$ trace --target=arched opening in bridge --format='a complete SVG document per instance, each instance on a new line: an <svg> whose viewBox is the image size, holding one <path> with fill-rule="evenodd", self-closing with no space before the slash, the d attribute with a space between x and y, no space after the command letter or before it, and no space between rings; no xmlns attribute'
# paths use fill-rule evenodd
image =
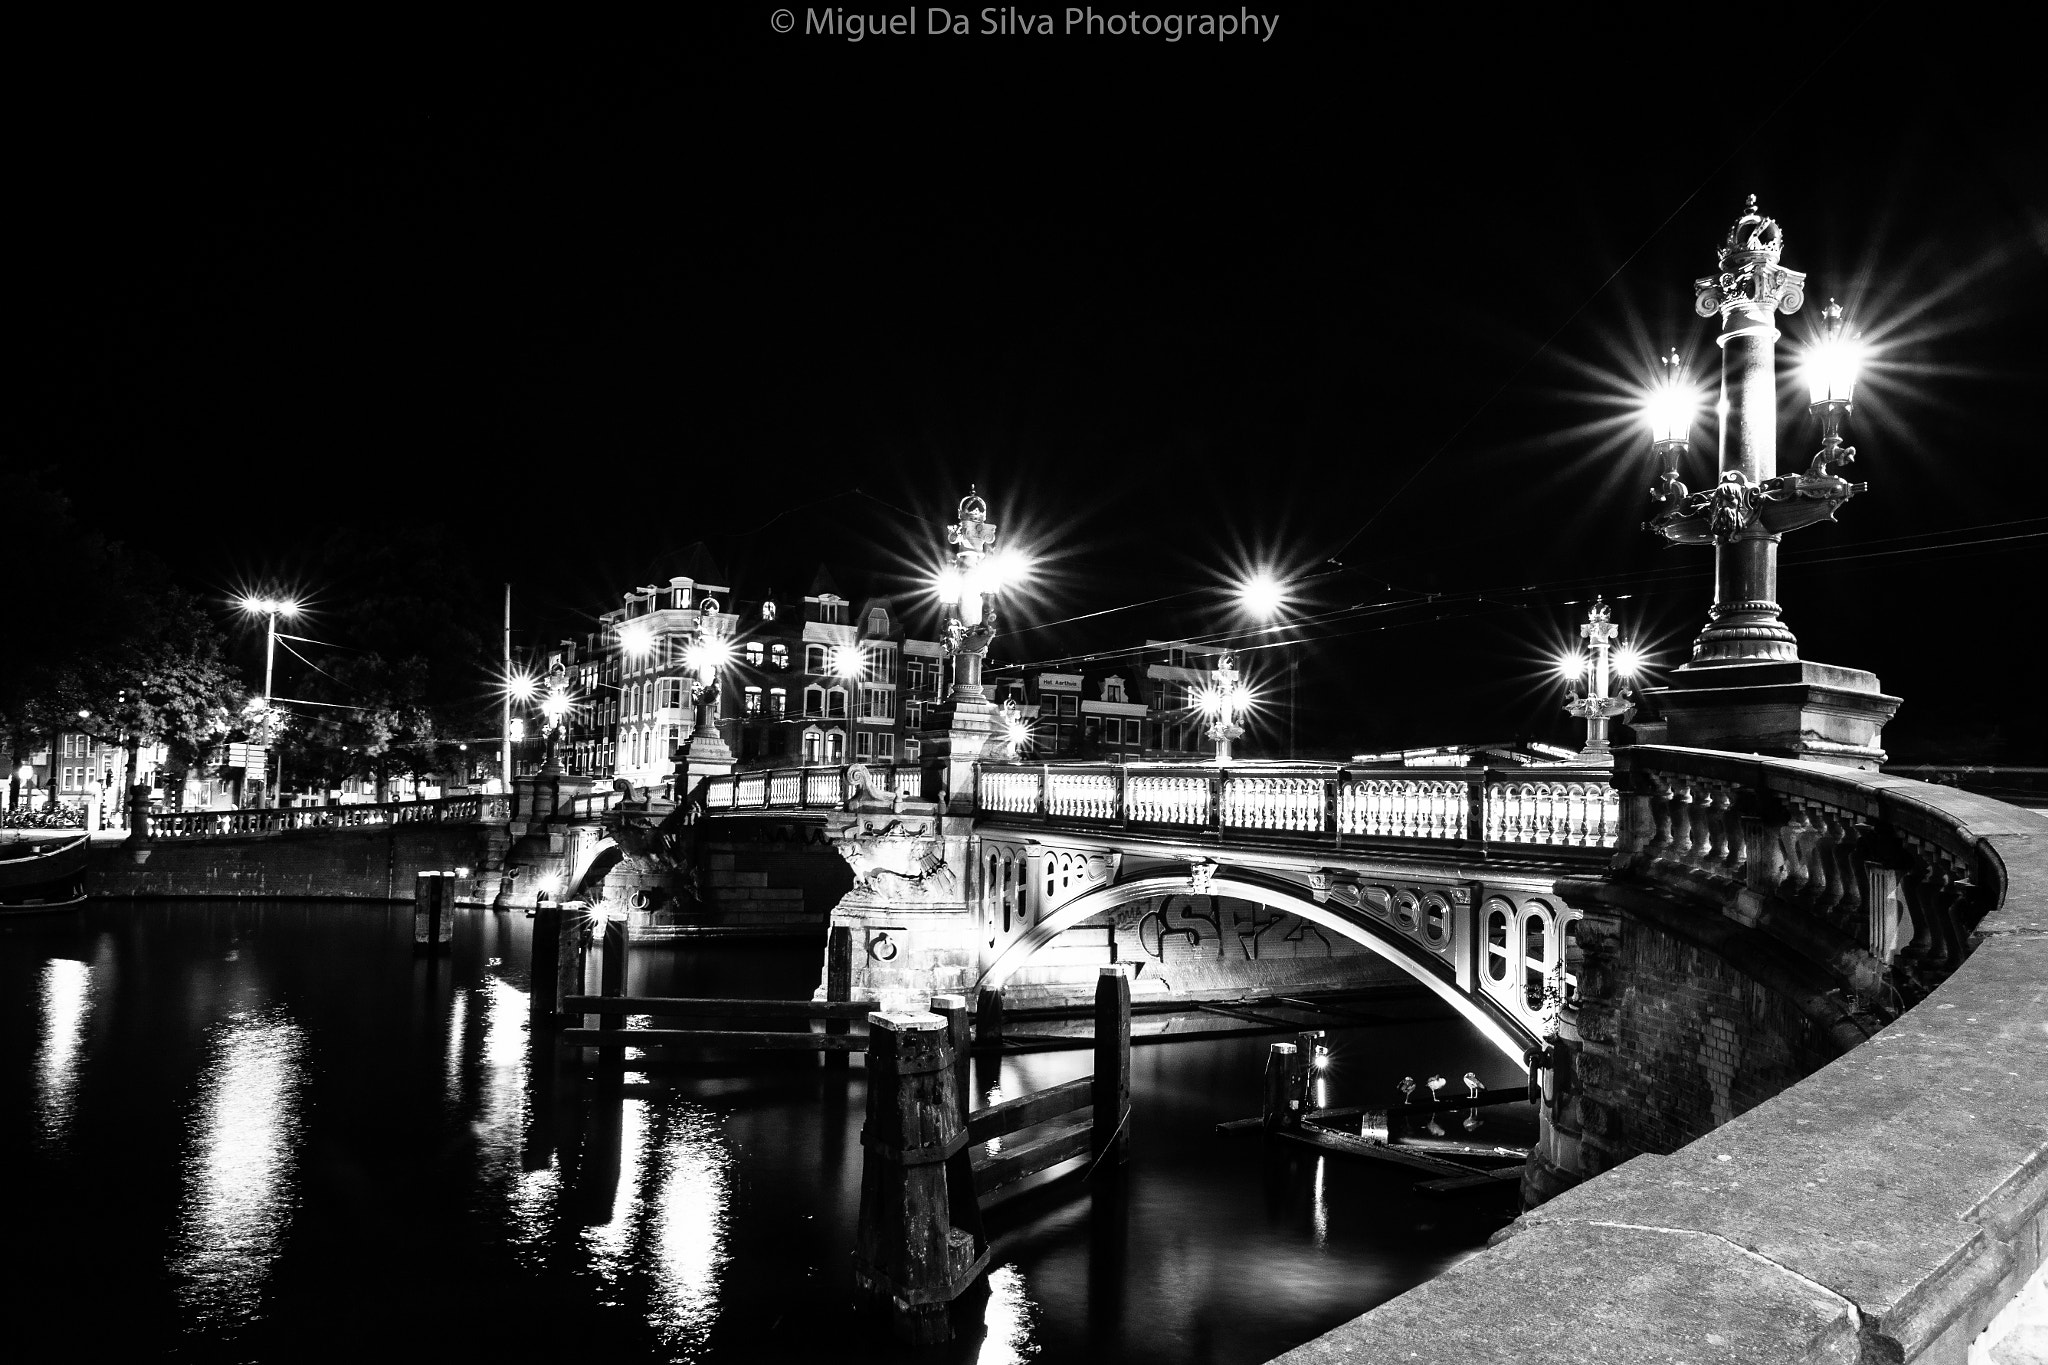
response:
<svg viewBox="0 0 2048 1365"><path fill-rule="evenodd" d="M1361 945L1397 967L1447 1003L1492 1045L1526 1071L1525 1052L1539 1041L1510 1020L1469 997L1457 985L1434 972L1371 920L1333 904L1320 905L1306 896L1246 875L1218 872L1208 883L1208 894L1251 901L1293 915ZM1135 901L1187 893L1189 880L1183 875L1153 875L1091 890L1042 918L1007 945L981 975L976 989L999 989L1038 952L1066 930L1104 912ZM1501 964L1505 971L1506 924L1502 924Z"/></svg>
<svg viewBox="0 0 2048 1365"><path fill-rule="evenodd" d="M592 899L591 890L602 882L623 857L623 850L608 838L594 846L590 854L570 878L561 896L561 900Z"/></svg>

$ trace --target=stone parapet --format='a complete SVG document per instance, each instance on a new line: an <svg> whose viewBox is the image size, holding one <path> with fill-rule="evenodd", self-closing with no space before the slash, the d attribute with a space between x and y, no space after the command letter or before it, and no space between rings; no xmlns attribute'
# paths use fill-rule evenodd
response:
<svg viewBox="0 0 2048 1365"><path fill-rule="evenodd" d="M1280 1358L1288 1365L1383 1359L1487 1365L1570 1358L1617 1364L1688 1361L1963 1362L2039 1272L2048 1231L2048 1054L2041 1029L2048 955L2048 825L2039 814L1947 788L1818 764L1693 751L1636 749L1623 762L1863 816L1899 848L1941 860L1982 899L1962 921L1964 957L1916 1004L1839 1058L1669 1154L1642 1153L1527 1212L1479 1256ZM1709 838L1710 824L1657 824L1675 864L1735 876L1728 843ZM1625 832L1622 857L1641 856ZM1587 1134L1598 1116L1577 1116Z"/></svg>

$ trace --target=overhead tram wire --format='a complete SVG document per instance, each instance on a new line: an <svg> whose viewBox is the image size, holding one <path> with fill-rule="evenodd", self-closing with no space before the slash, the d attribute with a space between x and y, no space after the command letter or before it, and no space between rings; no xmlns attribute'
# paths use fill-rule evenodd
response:
<svg viewBox="0 0 2048 1365"><path fill-rule="evenodd" d="M1523 611L1535 605L1544 594L1598 587L1608 590L1629 589L1633 595L1649 595L1713 576L1710 567L1677 565L1625 575L1595 574L1537 583L1434 594L1408 601L1360 604L1291 622L1176 637L1171 643L1198 646L1220 645L1233 640L1421 607L1492 603ZM2037 523L2048 518L2028 518L1938 532L1916 533L1870 543L1891 548L1857 550L1834 554L1814 553L1786 558L1791 565L1827 565L1937 551L1969 552L2048 539L2048 530L2002 536L1942 541L1933 544L1900 546L1896 542ZM1141 643L998 665L993 670L1002 673L1132 658L1157 647ZM1241 653L1293 643L1306 643L1364 632L1346 632L1235 646ZM1389 629L1410 623L1394 623L1372 629Z"/></svg>

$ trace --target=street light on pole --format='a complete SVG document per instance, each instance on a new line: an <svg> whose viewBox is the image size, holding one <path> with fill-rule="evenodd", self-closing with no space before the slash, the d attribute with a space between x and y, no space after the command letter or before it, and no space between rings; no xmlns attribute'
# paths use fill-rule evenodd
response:
<svg viewBox="0 0 2048 1365"><path fill-rule="evenodd" d="M299 604L289 599L252 596L244 596L237 605L246 613L264 617L267 622L264 697L267 702L273 697L274 658L277 622L280 616L295 617L300 609Z"/></svg>
<svg viewBox="0 0 2048 1365"><path fill-rule="evenodd" d="M1560 663L1569 693L1565 711L1586 721L1586 741L1578 759L1588 762L1611 762L1609 726L1613 719L1625 720L1635 711L1635 699L1626 684L1642 667L1641 655L1631 646L1615 646L1618 628L1611 620L1611 608L1597 595L1580 630L1588 652L1570 654Z"/></svg>

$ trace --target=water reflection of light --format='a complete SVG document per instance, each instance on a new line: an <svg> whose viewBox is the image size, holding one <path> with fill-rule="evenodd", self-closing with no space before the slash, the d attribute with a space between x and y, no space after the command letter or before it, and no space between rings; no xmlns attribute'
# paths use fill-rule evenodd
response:
<svg viewBox="0 0 2048 1365"><path fill-rule="evenodd" d="M682 1115L664 1147L667 1170L657 1202L661 1263L658 1268L667 1315L666 1336L671 1347L701 1344L715 1319L719 1273L727 1258L727 1155L715 1124L707 1114Z"/></svg>
<svg viewBox="0 0 2048 1365"><path fill-rule="evenodd" d="M37 1061L40 1136L46 1147L61 1147L72 1112L78 1080L78 1057L91 1000L91 974L85 962L59 958L45 963L41 986L42 1037Z"/></svg>
<svg viewBox="0 0 2048 1365"><path fill-rule="evenodd" d="M461 1093L462 1054L466 1022L467 992L459 990L452 995L446 1065L448 1097L451 1102L459 1101Z"/></svg>
<svg viewBox="0 0 2048 1365"><path fill-rule="evenodd" d="M632 1222L639 1201L621 1194L614 1195L610 1218L606 1223L588 1228L584 1234L597 1267L614 1275L620 1270L631 1239ZM622 1102L620 1120L619 1161L620 1183L630 1189L637 1190L641 1183L641 1170L645 1157L648 1112L645 1101L635 1099ZM586 1153L585 1179L595 1158Z"/></svg>
<svg viewBox="0 0 2048 1365"><path fill-rule="evenodd" d="M990 1292L985 1311L986 1334L975 1365L1021 1365L1036 1355L1031 1336L1035 1306L1026 1295L1024 1277L1014 1265L1004 1265L990 1271L987 1280Z"/></svg>
<svg viewBox="0 0 2048 1365"><path fill-rule="evenodd" d="M485 995L479 1105L472 1129L480 1144L480 1164L493 1167L516 1162L527 1102L525 1082L527 994L501 979L492 978L479 991Z"/></svg>
<svg viewBox="0 0 2048 1365"><path fill-rule="evenodd" d="M300 1028L278 1013L236 1015L216 1031L196 1113L196 1148L186 1160L179 1250L172 1267L183 1278L179 1297L187 1310L209 1324L239 1323L253 1314L261 1296L265 1274L278 1249L292 1209L291 1155L299 1126L298 1099L302 1078L304 1042Z"/></svg>
<svg viewBox="0 0 2048 1365"><path fill-rule="evenodd" d="M1326 1196L1326 1157L1320 1154L1315 1159L1312 1202L1313 1243L1318 1249L1326 1245L1328 1232L1328 1206Z"/></svg>

